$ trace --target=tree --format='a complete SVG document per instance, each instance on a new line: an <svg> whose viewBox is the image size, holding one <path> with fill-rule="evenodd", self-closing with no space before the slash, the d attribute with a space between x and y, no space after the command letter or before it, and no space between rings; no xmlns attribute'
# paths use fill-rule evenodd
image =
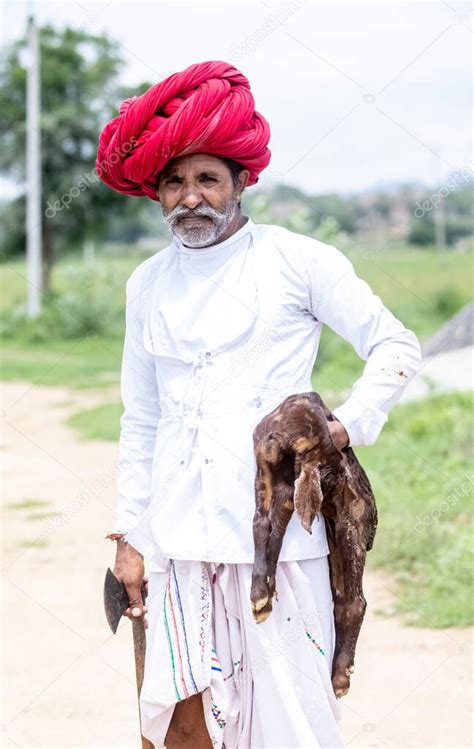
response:
<svg viewBox="0 0 474 749"><path fill-rule="evenodd" d="M66 27L60 31L49 25L39 29L41 94L41 119L44 288L49 290L51 268L59 248L79 247L88 239L99 239L105 231L107 219L114 213L122 215L129 211L135 214L143 201L134 201L107 188L98 178L95 168L98 135L105 122L118 114L118 104L132 93L118 86L117 79L124 62L119 52L118 44L107 37L94 35ZM24 209L26 114L26 84L27 70L25 58L27 42L24 38L10 45L0 71L0 93L3 104L0 115L1 136L0 172L20 185L21 192L14 204L17 215ZM24 230L17 226L6 245L10 250L22 251L25 244ZM144 83L134 94L143 92L150 84ZM24 219L19 226L24 227Z"/></svg>
<svg viewBox="0 0 474 749"><path fill-rule="evenodd" d="M431 214L427 214L420 218L411 218L410 227L408 237L408 243L421 246L430 246L434 245L436 240L435 235L435 227L432 215Z"/></svg>

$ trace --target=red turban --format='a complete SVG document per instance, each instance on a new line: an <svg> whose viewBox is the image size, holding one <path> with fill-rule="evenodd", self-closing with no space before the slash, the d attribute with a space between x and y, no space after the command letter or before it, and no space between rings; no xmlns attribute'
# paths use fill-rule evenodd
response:
<svg viewBox="0 0 474 749"><path fill-rule="evenodd" d="M260 173L269 163L271 154L267 146L270 136L270 128L264 117L255 110L255 103L247 78L233 66L221 61L209 61L192 65L183 71L172 75L148 89L144 94L123 100L119 110L119 116L109 121L100 134L96 165L99 178L113 189L129 195L146 196L157 201L156 180L168 161L179 156L200 153L232 158L250 171L248 186L257 183Z"/></svg>

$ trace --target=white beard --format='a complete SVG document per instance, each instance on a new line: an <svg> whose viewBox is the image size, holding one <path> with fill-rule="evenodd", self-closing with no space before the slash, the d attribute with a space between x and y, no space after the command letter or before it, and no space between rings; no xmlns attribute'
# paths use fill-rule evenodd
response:
<svg viewBox="0 0 474 749"><path fill-rule="evenodd" d="M170 229L182 242L185 246L197 248L210 246L215 243L219 236L223 235L234 218L239 204L235 198L231 198L224 208L222 212L216 210L206 205L202 205L191 211L183 206L178 206L167 214L163 213L162 219ZM204 221L202 226L185 226L187 225L178 219L186 215L201 216L205 216L212 220Z"/></svg>

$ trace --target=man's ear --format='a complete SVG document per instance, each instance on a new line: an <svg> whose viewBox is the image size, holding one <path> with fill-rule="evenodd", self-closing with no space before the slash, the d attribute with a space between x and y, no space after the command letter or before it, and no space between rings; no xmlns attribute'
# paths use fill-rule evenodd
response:
<svg viewBox="0 0 474 749"><path fill-rule="evenodd" d="M240 197L242 193L247 185L250 175L250 171L246 169L244 169L239 173L238 180L238 184L237 191L239 194Z"/></svg>

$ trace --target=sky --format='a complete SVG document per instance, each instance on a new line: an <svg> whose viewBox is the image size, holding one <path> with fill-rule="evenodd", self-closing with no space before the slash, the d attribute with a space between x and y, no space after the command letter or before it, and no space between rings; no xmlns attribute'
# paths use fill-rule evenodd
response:
<svg viewBox="0 0 474 749"><path fill-rule="evenodd" d="M272 160L258 182L263 188L281 181L315 194L331 191L350 194L411 181L429 186L443 183L452 171L472 167L472 5L464 2L312 2L304 0L246 2L136 2L71 0L27 3L17 0L3 4L3 46L23 35L29 6L33 5L39 23L65 24L95 33L105 32L119 42L126 62L122 81L131 85L146 81L152 84L201 60L223 60L233 64L249 78L257 109L270 122Z"/></svg>

